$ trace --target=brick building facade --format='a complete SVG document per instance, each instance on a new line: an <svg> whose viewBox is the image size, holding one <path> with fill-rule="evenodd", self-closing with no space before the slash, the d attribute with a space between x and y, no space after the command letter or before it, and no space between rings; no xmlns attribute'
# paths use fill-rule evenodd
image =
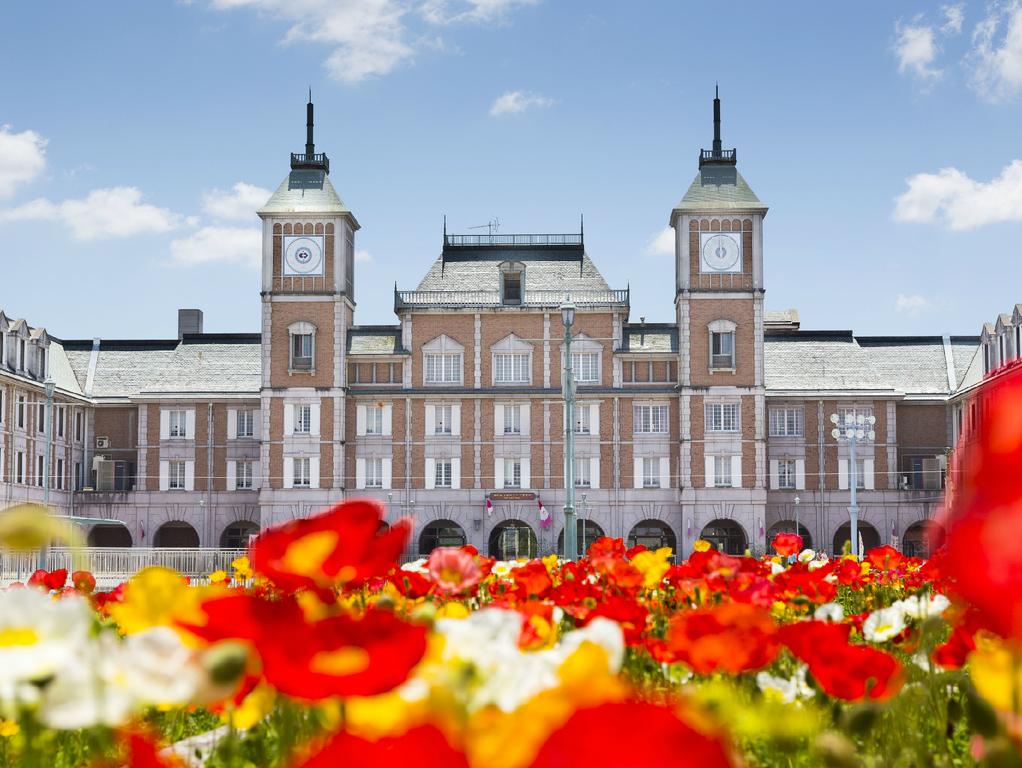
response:
<svg viewBox="0 0 1022 768"><path fill-rule="evenodd" d="M499 557L543 553L558 549L564 478L562 302L575 304L573 368L577 384L575 473L581 544L603 533L689 553L696 538L708 538L730 551L763 551L774 530L793 530L796 516L810 545L833 552L847 537L850 471L847 447L831 438L831 413L875 416L876 441L859 451L858 478L862 543L921 548L920 528L940 504L946 454L955 435L951 404L982 347L974 337L860 337L849 331L802 331L796 311L765 310L764 206L738 171L735 151L720 148L718 119L713 149L701 151L696 178L668 218L676 234L676 322L664 324L632 320L628 290L609 286L585 251L584 235L443 235L442 250L415 288L395 290L393 326L356 326L354 240L360 225L330 184L328 159L312 146L311 109L307 152L292 155L290 172L259 213L263 229L260 333L203 334L200 312L182 310L178 338L164 341L60 340L0 313L0 503L41 499L42 381L49 375L57 384L51 502L64 513L123 520L128 528L95 525L88 534L95 545L236 547L260 528L314 512L345 497L370 496L384 503L389 521L409 515L416 524L409 557L439 544L466 542ZM548 529L539 525L541 505L554 516Z"/></svg>

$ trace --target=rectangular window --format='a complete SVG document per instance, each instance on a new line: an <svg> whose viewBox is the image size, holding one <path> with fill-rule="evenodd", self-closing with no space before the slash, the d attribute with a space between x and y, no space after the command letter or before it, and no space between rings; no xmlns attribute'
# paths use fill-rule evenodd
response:
<svg viewBox="0 0 1022 768"><path fill-rule="evenodd" d="M521 272L505 272L503 275L503 304L520 304L522 299L521 292Z"/></svg>
<svg viewBox="0 0 1022 768"><path fill-rule="evenodd" d="M779 489L787 489L792 490L796 488L796 461L793 459L783 459L778 461L778 476L777 480Z"/></svg>
<svg viewBox="0 0 1022 768"><path fill-rule="evenodd" d="M635 405L633 411L633 433L668 433L668 405Z"/></svg>
<svg viewBox="0 0 1022 768"><path fill-rule="evenodd" d="M575 428L575 432L579 434L590 434L591 430L591 413L589 404L576 404L574 411Z"/></svg>
<svg viewBox="0 0 1022 768"><path fill-rule="evenodd" d="M452 487L452 461L449 459L438 459L435 463L435 487L440 488L448 488Z"/></svg>
<svg viewBox="0 0 1022 768"><path fill-rule="evenodd" d="M172 490L185 490L186 465L185 461L170 461L168 464L168 488Z"/></svg>
<svg viewBox="0 0 1022 768"><path fill-rule="evenodd" d="M855 466L855 487L859 490L865 490L865 468L864 459L856 459ZM848 469L847 485L851 488L851 480L852 466L850 461L846 462Z"/></svg>
<svg viewBox="0 0 1022 768"><path fill-rule="evenodd" d="M711 369L735 369L735 356L734 331L727 331L719 332L715 331L711 333L711 361L710 365Z"/></svg>
<svg viewBox="0 0 1022 768"><path fill-rule="evenodd" d="M434 434L452 434L453 407L450 405L434 405Z"/></svg>
<svg viewBox="0 0 1022 768"><path fill-rule="evenodd" d="M44 402L37 403L37 421L36 425L38 433L45 433L45 425L46 407Z"/></svg>
<svg viewBox="0 0 1022 768"><path fill-rule="evenodd" d="M370 405L365 408L366 428L366 435L383 435L383 407L374 405Z"/></svg>
<svg viewBox="0 0 1022 768"><path fill-rule="evenodd" d="M365 460L366 473L365 488L383 488L383 460L380 458L370 458Z"/></svg>
<svg viewBox="0 0 1022 768"><path fill-rule="evenodd" d="M732 472L731 474L732 462L730 456L715 456L713 464L714 468L714 487L732 487Z"/></svg>
<svg viewBox="0 0 1022 768"><path fill-rule="evenodd" d="M76 441L81 442L83 438L83 416L80 411L76 411L74 419L75 428L75 432L74 436Z"/></svg>
<svg viewBox="0 0 1022 768"><path fill-rule="evenodd" d="M572 353L572 365L574 380L579 383L597 383L599 380L599 353L593 352Z"/></svg>
<svg viewBox="0 0 1022 768"><path fill-rule="evenodd" d="M45 478L44 467L44 457L41 455L37 456L36 479L36 485L39 487L43 487Z"/></svg>
<svg viewBox="0 0 1022 768"><path fill-rule="evenodd" d="M434 353L425 355L426 384L456 384L461 382L462 364L462 353Z"/></svg>
<svg viewBox="0 0 1022 768"><path fill-rule="evenodd" d="M58 490L63 490L64 486L64 459L58 458L56 461L56 471L54 477L54 487Z"/></svg>
<svg viewBox="0 0 1022 768"><path fill-rule="evenodd" d="M250 438L254 436L254 411L248 410L239 410L237 413L237 438Z"/></svg>
<svg viewBox="0 0 1022 768"><path fill-rule="evenodd" d="M576 458L574 461L574 483L576 487L587 488L591 487L591 464L589 458Z"/></svg>
<svg viewBox="0 0 1022 768"><path fill-rule="evenodd" d="M512 459L504 458L504 488L521 488L521 460L516 458Z"/></svg>
<svg viewBox="0 0 1022 768"><path fill-rule="evenodd" d="M503 430L505 434L521 434L521 405L505 405L503 409L504 419Z"/></svg>
<svg viewBox="0 0 1022 768"><path fill-rule="evenodd" d="M528 384L530 379L529 372L529 353L502 353L494 355L495 377L495 384Z"/></svg>
<svg viewBox="0 0 1022 768"><path fill-rule="evenodd" d="M804 433L804 413L802 407L785 407L783 408L772 408L769 412L769 433L771 437L802 437Z"/></svg>
<svg viewBox="0 0 1022 768"><path fill-rule="evenodd" d="M3 423L5 419L5 390L2 388L0 388L0 423ZM1 340L0 344L2 344Z"/></svg>
<svg viewBox="0 0 1022 768"><path fill-rule="evenodd" d="M294 434L311 434L312 409L310 404L294 405Z"/></svg>
<svg viewBox="0 0 1022 768"><path fill-rule="evenodd" d="M169 438L187 438L187 412L183 410L174 410L169 412Z"/></svg>
<svg viewBox="0 0 1022 768"><path fill-rule="evenodd" d="M66 410L64 406L59 406L55 408L56 433L58 438L63 438L65 434L65 424Z"/></svg>
<svg viewBox="0 0 1022 768"><path fill-rule="evenodd" d="M74 489L79 492L83 486L82 466L80 462L75 462L73 466L73 470L74 474L73 477Z"/></svg>
<svg viewBox="0 0 1022 768"><path fill-rule="evenodd" d="M25 481L25 461L24 452L18 450L15 454L15 463L14 482L22 485Z"/></svg>
<svg viewBox="0 0 1022 768"><path fill-rule="evenodd" d="M23 429L25 428L26 416L26 409L27 407L25 395L18 394L16 400L16 423L18 428Z"/></svg>
<svg viewBox="0 0 1022 768"><path fill-rule="evenodd" d="M250 461L237 461L235 475L235 489L253 489L253 463Z"/></svg>
<svg viewBox="0 0 1022 768"><path fill-rule="evenodd" d="M293 460L293 487L306 488L311 487L311 459L307 457L295 457Z"/></svg>
<svg viewBox="0 0 1022 768"><path fill-rule="evenodd" d="M739 418L739 403L707 403L705 407L705 428L707 432L738 432L740 424Z"/></svg>
<svg viewBox="0 0 1022 768"><path fill-rule="evenodd" d="M655 457L653 458L642 458L642 482L643 488L660 488L660 459Z"/></svg>
<svg viewBox="0 0 1022 768"><path fill-rule="evenodd" d="M860 414L865 419L869 419L873 414L873 407L839 407L838 412L840 421L840 425L844 425L849 417L855 422Z"/></svg>
<svg viewBox="0 0 1022 768"><path fill-rule="evenodd" d="M292 334L291 341L291 369L298 371L311 371L313 367L313 334Z"/></svg>

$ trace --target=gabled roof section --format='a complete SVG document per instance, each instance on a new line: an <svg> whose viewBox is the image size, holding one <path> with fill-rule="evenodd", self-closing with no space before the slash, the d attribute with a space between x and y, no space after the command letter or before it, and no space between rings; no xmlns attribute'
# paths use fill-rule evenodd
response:
<svg viewBox="0 0 1022 768"><path fill-rule="evenodd" d="M349 329L347 340L347 352L351 355L406 355L410 353L402 347L400 326L357 326Z"/></svg>
<svg viewBox="0 0 1022 768"><path fill-rule="evenodd" d="M671 218L672 225L678 214L689 212L730 211L767 211L768 207L759 199L739 172L735 166L708 165L700 169L682 200L675 206Z"/></svg>
<svg viewBox="0 0 1022 768"><path fill-rule="evenodd" d="M649 324L638 324L626 325L624 329L622 346L619 352L626 353L671 353L676 354L678 350L678 330L676 324Z"/></svg>

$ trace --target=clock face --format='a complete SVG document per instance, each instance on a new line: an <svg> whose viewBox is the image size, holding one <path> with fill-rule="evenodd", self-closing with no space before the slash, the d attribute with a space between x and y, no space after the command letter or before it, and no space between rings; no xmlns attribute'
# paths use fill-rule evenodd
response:
<svg viewBox="0 0 1022 768"><path fill-rule="evenodd" d="M322 276L324 272L324 237L320 235L303 235L299 236L283 236L283 269L282 274L286 276Z"/></svg>
<svg viewBox="0 0 1022 768"><path fill-rule="evenodd" d="M701 233L701 272L741 272L741 242L739 233L712 232L710 233Z"/></svg>

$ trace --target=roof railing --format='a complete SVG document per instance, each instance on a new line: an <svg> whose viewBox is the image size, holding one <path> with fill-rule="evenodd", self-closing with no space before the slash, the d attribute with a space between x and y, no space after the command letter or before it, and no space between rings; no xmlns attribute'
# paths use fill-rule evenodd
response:
<svg viewBox="0 0 1022 768"><path fill-rule="evenodd" d="M705 165L736 165L736 149L706 150L704 149L700 151L699 162L700 169Z"/></svg>
<svg viewBox="0 0 1022 768"><path fill-rule="evenodd" d="M507 306L498 290L394 290L394 310L409 308L484 306ZM630 289L590 290L526 290L521 301L514 303L514 307L557 307L566 301L570 301L580 308L612 306L630 306Z"/></svg>
<svg viewBox="0 0 1022 768"><path fill-rule="evenodd" d="M493 233L474 235L445 235L444 247L553 247L566 246L577 247L583 245L583 237L582 233L560 234L504 234Z"/></svg>
<svg viewBox="0 0 1022 768"><path fill-rule="evenodd" d="M304 169L305 170L322 170L329 175L329 159L325 153L316 153L312 154L300 153L291 153L291 168L294 170Z"/></svg>

